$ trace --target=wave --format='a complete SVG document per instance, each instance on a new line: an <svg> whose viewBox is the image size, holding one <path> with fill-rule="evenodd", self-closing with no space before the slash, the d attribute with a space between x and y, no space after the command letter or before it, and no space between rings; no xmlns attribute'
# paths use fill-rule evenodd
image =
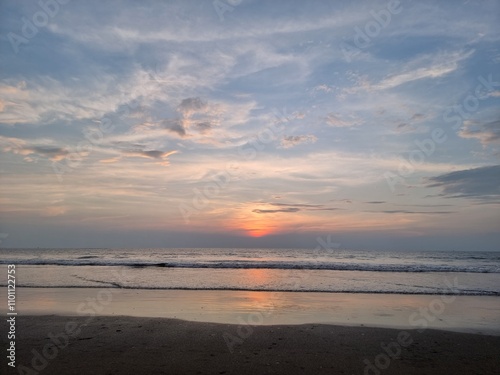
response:
<svg viewBox="0 0 500 375"><path fill-rule="evenodd" d="M271 288L267 289L263 288L239 287L175 287L135 286L123 286L113 283L105 288L135 290L175 290L198 291L206 290L209 291L245 291L268 292L280 293L284 292L291 293L338 293L361 294L391 294L414 295L446 295L469 296L500 296L500 292L496 291L476 290L457 290L450 293L449 289L417 291L409 290L375 290L369 289L365 290L353 289L340 289L336 290L322 289L277 289ZM89 286L79 285L63 285L59 286L49 285L26 285L18 284L17 287L22 288L47 288L54 289L58 288L99 289L103 289L103 285L93 285ZM6 284L0 284L0 287L6 287Z"/></svg>
<svg viewBox="0 0 500 375"><path fill-rule="evenodd" d="M368 264L364 263L306 262L293 262L277 261L273 262L251 261L240 261L194 262L185 262L181 261L173 262L157 262L135 261L98 260L80 257L81 258L70 260L63 260L59 259L53 260L32 259L26 260L0 260L0 264L32 265L55 266L122 266L138 268L154 267L169 268L216 269L278 269L287 270L291 269L300 270L320 270L353 271L392 272L453 272L476 273L500 273L500 267L496 265L465 265L425 264L412 265L404 264Z"/></svg>

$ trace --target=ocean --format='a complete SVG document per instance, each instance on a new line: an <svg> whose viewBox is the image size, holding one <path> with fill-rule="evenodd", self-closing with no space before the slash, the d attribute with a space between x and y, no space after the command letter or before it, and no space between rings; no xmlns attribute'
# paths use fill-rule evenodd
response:
<svg viewBox="0 0 500 375"><path fill-rule="evenodd" d="M30 288L98 288L107 287L133 289L222 290L312 292L361 293L486 295L491 296L500 296L500 252L447 252L369 251L338 249L323 251L308 249L237 249L233 248L121 249L92 248L88 249L4 249L0 250L0 264L16 264L16 286ZM2 285L6 285L6 271L0 278Z"/></svg>

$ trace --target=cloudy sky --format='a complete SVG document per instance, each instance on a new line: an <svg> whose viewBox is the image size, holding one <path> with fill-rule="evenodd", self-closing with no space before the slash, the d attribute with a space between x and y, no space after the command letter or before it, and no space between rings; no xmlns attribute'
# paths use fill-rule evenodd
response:
<svg viewBox="0 0 500 375"><path fill-rule="evenodd" d="M316 247L315 237L328 235L344 248L497 250L500 239L500 3L496 1L323 1L200 0L196 1L5 1L0 2L0 218L2 247L122 247Z"/></svg>

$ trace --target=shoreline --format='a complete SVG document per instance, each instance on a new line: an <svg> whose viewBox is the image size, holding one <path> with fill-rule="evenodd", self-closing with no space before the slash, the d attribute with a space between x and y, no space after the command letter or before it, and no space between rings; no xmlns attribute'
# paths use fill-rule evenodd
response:
<svg viewBox="0 0 500 375"><path fill-rule="evenodd" d="M434 293L424 292L400 292L382 291L334 290L300 289L302 290L290 289L283 289L235 288L216 288L174 287L170 288L164 287L139 287L117 286L113 285L101 286L74 285L70 286L25 285L21 285L16 288L31 289L98 289L109 288L121 290L140 291L190 291L201 292L205 291L210 292L214 291L217 292L255 292L278 293L314 293L337 294L353 294L376 295L398 295L421 296L452 296L491 297L500 297L500 292L493 291L489 292L464 292L456 293L450 292L442 293L438 292ZM6 288L7 284L0 284L0 288Z"/></svg>
<svg viewBox="0 0 500 375"><path fill-rule="evenodd" d="M473 373L494 374L500 365L500 337L442 331L430 329L423 331L365 327L353 327L319 324L287 325L265 325L246 327L230 324L196 322L174 319L119 316L69 317L50 315L46 316L19 316L16 329L16 369L6 366L1 373L10 374L18 373L21 365L40 374L164 374L356 374L469 374ZM2 336L2 350L7 344Z"/></svg>
<svg viewBox="0 0 500 375"><path fill-rule="evenodd" d="M20 316L33 315L86 316L90 315L180 319L198 322L233 324L254 321L261 325L277 325L324 324L350 326L362 326L403 329L435 329L458 332L500 335L500 298L493 296L414 295L402 294L382 294L302 292L270 292L198 290L137 290L112 288L16 288L16 309ZM0 299L7 300L6 288L0 288ZM6 306L0 306L0 313L6 314Z"/></svg>

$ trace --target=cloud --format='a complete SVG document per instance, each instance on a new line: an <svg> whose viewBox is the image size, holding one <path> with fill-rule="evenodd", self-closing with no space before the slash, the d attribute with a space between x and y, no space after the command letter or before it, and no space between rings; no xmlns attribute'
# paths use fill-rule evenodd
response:
<svg viewBox="0 0 500 375"><path fill-rule="evenodd" d="M296 204L278 203L266 203L273 206L292 207L314 208L324 207L322 206L324 205L316 204Z"/></svg>
<svg viewBox="0 0 500 375"><path fill-rule="evenodd" d="M335 113L329 113L325 119L328 125L335 127L348 127L360 124L360 121L352 117L348 118L343 117L339 114Z"/></svg>
<svg viewBox="0 0 500 375"><path fill-rule="evenodd" d="M343 95L356 93L360 91L370 92L391 89L402 85L411 82L424 79L437 78L444 76L455 71L459 68L459 63L473 55L474 50L465 51L461 50L452 52L442 52L435 54L425 54L417 57L404 64L399 64L403 66L399 71L388 75L377 83L373 83L365 76L359 76L355 77L356 83L354 87L343 89Z"/></svg>
<svg viewBox="0 0 500 375"><path fill-rule="evenodd" d="M170 155L176 153L176 151L165 152L157 150L147 150L145 151L141 150L139 151L133 151L129 152L129 154L136 155L148 158L159 159L161 159Z"/></svg>
<svg viewBox="0 0 500 375"><path fill-rule="evenodd" d="M464 126L459 132L459 136L463 138L470 139L476 139L480 141L484 145L488 145L494 143L500 143L500 120L487 123L480 123L476 121L465 121Z"/></svg>
<svg viewBox="0 0 500 375"><path fill-rule="evenodd" d="M284 208L274 209L273 208L267 209L255 209L251 212L262 214L273 213L285 212L292 213L290 212L309 211L333 211L340 210L340 208L330 207L326 207L321 204L303 204L273 203L266 203L266 205L277 207L282 207Z"/></svg>
<svg viewBox="0 0 500 375"><path fill-rule="evenodd" d="M391 214L439 214L437 215L445 214L449 214L454 212L452 211L420 211L400 210L385 210L383 211L364 211L367 212L373 212Z"/></svg>
<svg viewBox="0 0 500 375"><path fill-rule="evenodd" d="M414 113L411 117L404 121L398 122L397 123L396 129L399 131L409 131L417 129L415 125L415 123L421 122L429 117L421 113Z"/></svg>
<svg viewBox="0 0 500 375"><path fill-rule="evenodd" d="M5 152L10 152L17 153L18 150L22 150L25 146L28 143L22 139L11 137L0 136L0 145L2 146L2 150Z"/></svg>
<svg viewBox="0 0 500 375"><path fill-rule="evenodd" d="M22 121L27 118L31 120L36 120L38 117L31 117L28 115L29 111L29 107L26 102L30 96L26 88L26 82L21 80L16 83L15 85L2 83L0 86L1 107L0 112L0 123L14 124Z"/></svg>
<svg viewBox="0 0 500 375"><path fill-rule="evenodd" d="M98 162L102 163L115 163L121 160L121 157L112 157L114 158L103 159Z"/></svg>
<svg viewBox="0 0 500 375"><path fill-rule="evenodd" d="M203 135L211 132L216 126L220 125L223 112L222 107L218 104L209 104L198 97L191 97L183 99L176 109L176 110L179 115L176 119L165 119L160 121L160 126L183 138L192 135L188 131L194 131Z"/></svg>
<svg viewBox="0 0 500 375"><path fill-rule="evenodd" d="M41 211L41 216L48 217L52 217L61 216L65 214L69 209L67 206L51 206L46 208L42 213Z"/></svg>
<svg viewBox="0 0 500 375"><path fill-rule="evenodd" d="M28 124L44 124L53 123L59 120L68 121L87 119L99 119L118 110L124 104L130 112L133 103L145 102L149 101L153 102L166 96L158 93L158 83L149 79L145 71L137 69L128 75L117 80L116 76L103 72L93 72L82 80L72 80L57 79L43 75L32 78L28 81L22 80L10 80L6 83L0 83L0 95L4 107L0 113L0 123L12 125L19 123Z"/></svg>
<svg viewBox="0 0 500 375"><path fill-rule="evenodd" d="M165 119L160 122L161 126L168 130L169 131L176 134L181 137L185 137L187 133L186 134L186 130L184 127L182 120L178 119Z"/></svg>
<svg viewBox="0 0 500 375"><path fill-rule="evenodd" d="M334 202L340 202L346 204L352 204L353 202L352 200L348 199L332 199L329 201Z"/></svg>
<svg viewBox="0 0 500 375"><path fill-rule="evenodd" d="M454 205L448 204L393 204L396 206L415 207L424 207L428 208L441 207L454 207Z"/></svg>
<svg viewBox="0 0 500 375"><path fill-rule="evenodd" d="M419 113L415 113L410 119L410 121L421 121L425 119L427 117L423 114Z"/></svg>
<svg viewBox="0 0 500 375"><path fill-rule="evenodd" d="M162 165L166 166L170 164L168 157L178 152L177 150L170 151L148 150L142 150L138 149L134 150L123 150L122 152L125 156L132 157L140 157L152 159L156 160ZM109 163L109 158L108 161Z"/></svg>
<svg viewBox="0 0 500 375"><path fill-rule="evenodd" d="M33 156L34 154L35 158L41 157L45 157L53 161L58 161L62 160L69 155L69 151L65 148L51 145L41 145L36 143L36 141L31 143L27 141L17 138L0 136L0 144L3 152L11 152L15 154L26 156L24 160L29 162L34 161Z"/></svg>
<svg viewBox="0 0 500 375"><path fill-rule="evenodd" d="M182 113L184 116L188 117L193 114L199 112L204 112L206 111L208 107L207 103L203 101L198 97L193 97L195 98L189 98L183 99L178 107L178 111Z"/></svg>
<svg viewBox="0 0 500 375"><path fill-rule="evenodd" d="M262 214L273 213L288 212L297 212L301 210L299 208L289 207L290 208L276 209L255 209L251 212Z"/></svg>
<svg viewBox="0 0 500 375"><path fill-rule="evenodd" d="M442 195L446 197L457 198L499 199L500 195L500 165L495 165L465 170L457 171L429 178L430 183L427 187L438 187L442 189Z"/></svg>
<svg viewBox="0 0 500 375"><path fill-rule="evenodd" d="M59 162L69 157L71 153L69 149L49 144L40 144L52 142L48 140L28 141L16 138L0 136L0 146L2 151L25 156L24 160L28 162L36 161L40 157ZM98 160L102 163L114 163L119 161L124 157L141 157L155 160L162 165L169 165L168 157L178 152L177 150L168 151L152 150L145 149L145 145L127 142L112 142L110 146L94 147L94 152L119 153L119 155L114 157ZM90 150L77 152L80 158L89 154Z"/></svg>
<svg viewBox="0 0 500 375"><path fill-rule="evenodd" d="M313 91L323 91L327 93L331 92L332 90L332 88L325 84L321 84L323 85L319 85L313 88Z"/></svg>
<svg viewBox="0 0 500 375"><path fill-rule="evenodd" d="M45 146L35 146L30 148L28 147L24 148L24 152L29 152L29 154L36 154L44 156L54 161L63 160L69 153L65 148Z"/></svg>
<svg viewBox="0 0 500 375"><path fill-rule="evenodd" d="M291 148L298 145L302 143L314 143L317 141L317 137L313 135L299 135L297 136L284 136L280 143L282 148Z"/></svg>
<svg viewBox="0 0 500 375"><path fill-rule="evenodd" d="M202 122L194 124L194 126L201 134L205 134L209 132L210 132L214 125L212 123L208 122Z"/></svg>
<svg viewBox="0 0 500 375"><path fill-rule="evenodd" d="M448 74L456 70L459 62L468 58L474 53L474 49L467 51L461 51L441 53L436 55L424 55L407 64L400 72L387 77L374 86L373 89L378 90L393 88L412 81L430 78L437 78Z"/></svg>
<svg viewBox="0 0 500 375"><path fill-rule="evenodd" d="M421 68L411 71L398 74L388 77L372 87L372 89L377 90L382 90L396 87L409 82L426 78L437 78L452 72L457 68L456 64L452 63L447 63L442 65L429 67Z"/></svg>
<svg viewBox="0 0 500 375"><path fill-rule="evenodd" d="M323 208L315 208L307 209L307 211L333 211L342 210L339 208L325 207Z"/></svg>

